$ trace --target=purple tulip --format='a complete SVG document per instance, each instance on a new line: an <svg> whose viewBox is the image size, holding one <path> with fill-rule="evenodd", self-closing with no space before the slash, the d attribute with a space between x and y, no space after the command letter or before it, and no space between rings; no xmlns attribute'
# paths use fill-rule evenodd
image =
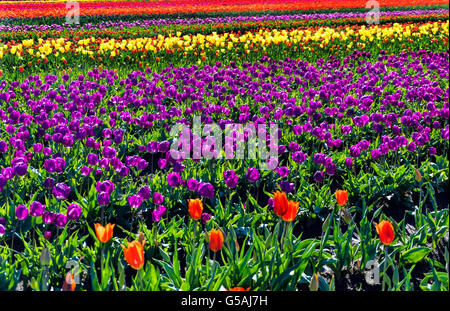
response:
<svg viewBox="0 0 450 311"><path fill-rule="evenodd" d="M45 224L49 224L53 223L56 219L56 214L52 212L46 211L44 211L42 217L43 221Z"/></svg>
<svg viewBox="0 0 450 311"><path fill-rule="evenodd" d="M239 178L233 170L227 170L223 172L223 176L226 184L228 187L232 189L236 187L238 183L239 179Z"/></svg>
<svg viewBox="0 0 450 311"><path fill-rule="evenodd" d="M251 182L255 182L260 179L260 174L258 169L251 167L247 169L246 175L246 179Z"/></svg>
<svg viewBox="0 0 450 311"><path fill-rule="evenodd" d="M8 150L8 145L4 140L0 140L0 153L6 153Z"/></svg>
<svg viewBox="0 0 450 311"><path fill-rule="evenodd" d="M98 195L98 202L101 206L105 206L109 204L110 202L110 194L106 192L100 192Z"/></svg>
<svg viewBox="0 0 450 311"><path fill-rule="evenodd" d="M291 170L286 167L287 166L283 166L276 169L277 174L281 177L287 177L289 175L290 171Z"/></svg>
<svg viewBox="0 0 450 311"><path fill-rule="evenodd" d="M16 157L18 158L14 158L11 162L11 167L16 175L20 176L24 176L27 172L28 165L26 159L22 157Z"/></svg>
<svg viewBox="0 0 450 311"><path fill-rule="evenodd" d="M192 178L187 181L187 186L190 191L197 191L199 183L196 179L195 179Z"/></svg>
<svg viewBox="0 0 450 311"><path fill-rule="evenodd" d="M353 164L353 158L349 157L348 156L345 160L345 166L349 169L351 169Z"/></svg>
<svg viewBox="0 0 450 311"><path fill-rule="evenodd" d="M28 208L24 205L18 205L16 208L16 216L19 220L23 220L27 218L29 213L28 210Z"/></svg>
<svg viewBox="0 0 450 311"><path fill-rule="evenodd" d="M97 155L92 153L89 153L87 157L87 163L90 165L95 165L97 164L99 159Z"/></svg>
<svg viewBox="0 0 450 311"><path fill-rule="evenodd" d="M173 172L168 174L167 179L169 186L176 188L176 187L180 186L181 182L181 176L180 174L176 172Z"/></svg>
<svg viewBox="0 0 450 311"><path fill-rule="evenodd" d="M152 221L155 222L159 222L161 219L163 215L166 211L166 208L164 206L160 205L154 210L153 209L152 216Z"/></svg>
<svg viewBox="0 0 450 311"><path fill-rule="evenodd" d="M201 220L202 223L205 224L212 218L212 215L208 213L202 213Z"/></svg>
<svg viewBox="0 0 450 311"><path fill-rule="evenodd" d="M283 192L290 193L294 190L295 186L294 183L290 183L286 181L281 181L279 184L280 187Z"/></svg>
<svg viewBox="0 0 450 311"><path fill-rule="evenodd" d="M131 208L132 208L136 209L140 207L143 201L143 199L138 195L133 195L128 197L128 202Z"/></svg>
<svg viewBox="0 0 450 311"><path fill-rule="evenodd" d="M156 205L161 205L164 201L165 197L160 193L156 192L153 195L153 203Z"/></svg>
<svg viewBox="0 0 450 311"><path fill-rule="evenodd" d="M211 198L214 197L215 193L214 186L210 183L200 183L198 187L198 191L200 195L207 198Z"/></svg>
<svg viewBox="0 0 450 311"><path fill-rule="evenodd" d="M76 221L77 220L80 218L82 211L81 207L76 203L73 203L69 205L67 209L67 219Z"/></svg>
<svg viewBox="0 0 450 311"><path fill-rule="evenodd" d="M146 201L150 199L151 197L151 190L149 186L142 186L138 192L137 194L144 200Z"/></svg>
<svg viewBox="0 0 450 311"><path fill-rule="evenodd" d="M64 214L60 213L59 212L56 216L55 223L56 226L60 228L64 228L67 223L67 218Z"/></svg>
<svg viewBox="0 0 450 311"><path fill-rule="evenodd" d="M292 160L297 163L303 163L306 159L306 154L301 151L297 151L292 154Z"/></svg>
<svg viewBox="0 0 450 311"><path fill-rule="evenodd" d="M53 178L49 177L44 180L44 187L47 189L53 189L53 188L55 185L55 180Z"/></svg>
<svg viewBox="0 0 450 311"><path fill-rule="evenodd" d="M61 200L67 200L69 196L71 188L63 182L64 183L59 183L55 185L55 186L52 190L52 192L56 199Z"/></svg>
<svg viewBox="0 0 450 311"><path fill-rule="evenodd" d="M316 182L320 182L323 181L324 177L324 172L320 171L316 171L313 176L313 177Z"/></svg>
<svg viewBox="0 0 450 311"><path fill-rule="evenodd" d="M31 203L30 208L30 215L34 217L38 217L43 215L44 210L45 206L40 203L41 202L35 201Z"/></svg>

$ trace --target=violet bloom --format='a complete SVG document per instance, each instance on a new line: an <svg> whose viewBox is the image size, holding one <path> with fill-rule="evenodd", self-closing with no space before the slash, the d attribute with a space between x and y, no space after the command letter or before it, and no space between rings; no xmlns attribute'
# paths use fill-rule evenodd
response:
<svg viewBox="0 0 450 311"><path fill-rule="evenodd" d="M43 215L44 210L45 206L40 203L41 202L35 201L31 203L30 208L30 215L34 217L38 217Z"/></svg>
<svg viewBox="0 0 450 311"><path fill-rule="evenodd" d="M142 186L138 192L137 194L144 200L149 200L151 196L151 190L149 186Z"/></svg>
<svg viewBox="0 0 450 311"><path fill-rule="evenodd" d="M3 236L5 234L6 230L3 224L2 226L0 223L0 236Z"/></svg>
<svg viewBox="0 0 450 311"><path fill-rule="evenodd" d="M411 152L412 152L416 151L417 147L415 143L414 142L410 142L407 147L407 150Z"/></svg>
<svg viewBox="0 0 450 311"><path fill-rule="evenodd" d="M87 157L87 163L90 165L95 165L97 164L99 159L97 155L92 153L89 153Z"/></svg>
<svg viewBox="0 0 450 311"><path fill-rule="evenodd" d="M110 194L106 192L100 192L98 195L98 201L101 206L105 206L109 204L110 202Z"/></svg>
<svg viewBox="0 0 450 311"><path fill-rule="evenodd" d="M208 213L202 213L201 220L202 223L205 224L212 218L212 215Z"/></svg>
<svg viewBox="0 0 450 311"><path fill-rule="evenodd" d="M159 222L161 219L164 213L166 212L166 208L164 206L160 205L154 210L153 210L152 214L152 218L153 222Z"/></svg>
<svg viewBox="0 0 450 311"><path fill-rule="evenodd" d="M160 158L158 161L158 165L159 169L163 170L167 167L168 163L166 159L164 159Z"/></svg>
<svg viewBox="0 0 450 311"><path fill-rule="evenodd" d="M67 219L76 221L77 220L80 218L82 211L81 207L76 203L73 203L69 205L67 209Z"/></svg>
<svg viewBox="0 0 450 311"><path fill-rule="evenodd" d="M80 171L81 175L86 176L87 176L91 173L93 169L91 167L83 166L80 169Z"/></svg>
<svg viewBox="0 0 450 311"><path fill-rule="evenodd" d="M327 165L326 169L326 173L330 176L332 176L336 174L337 168L335 164L333 163L329 163L331 164Z"/></svg>
<svg viewBox="0 0 450 311"><path fill-rule="evenodd" d="M56 216L55 223L56 226L60 228L64 228L67 223L67 218L64 214L60 213L59 212Z"/></svg>
<svg viewBox="0 0 450 311"><path fill-rule="evenodd" d="M355 145L354 145L350 147L350 155L354 158L356 158L360 156L361 152L361 148L359 146Z"/></svg>
<svg viewBox="0 0 450 311"><path fill-rule="evenodd" d="M156 205L161 205L164 201L165 197L160 193L159 192L155 192L153 195L153 203Z"/></svg>
<svg viewBox="0 0 450 311"><path fill-rule="evenodd" d="M137 165L138 170L145 170L143 169L147 168L148 164L149 164L146 160L141 158L141 159L138 160Z"/></svg>
<svg viewBox="0 0 450 311"><path fill-rule="evenodd" d="M136 209L140 207L143 201L143 199L138 195L133 195L128 197L128 202L131 208L132 208Z"/></svg>
<svg viewBox="0 0 450 311"><path fill-rule="evenodd" d="M316 171L313 176L313 177L316 182L320 182L323 181L324 177L324 172L320 171Z"/></svg>
<svg viewBox="0 0 450 311"><path fill-rule="evenodd" d="M167 179L169 186L176 188L176 187L180 186L181 182L181 176L180 174L176 172L173 172L168 174Z"/></svg>
<svg viewBox="0 0 450 311"><path fill-rule="evenodd" d="M0 172L0 189L4 189L2 188L5 187L7 184L7 180Z"/></svg>
<svg viewBox="0 0 450 311"><path fill-rule="evenodd" d="M200 195L207 198L211 198L214 197L215 193L214 186L210 183L200 183L198 187L198 191Z"/></svg>
<svg viewBox="0 0 450 311"><path fill-rule="evenodd" d="M18 205L16 208L16 216L19 220L23 220L27 218L29 213L28 210L28 208L24 205Z"/></svg>
<svg viewBox="0 0 450 311"><path fill-rule="evenodd" d="M192 178L187 181L187 186L190 191L197 191L199 183L196 179L195 179Z"/></svg>
<svg viewBox="0 0 450 311"><path fill-rule="evenodd" d="M306 154L301 151L296 151L298 152L294 152L291 157L292 157L292 160L297 163L303 163L306 159Z"/></svg>
<svg viewBox="0 0 450 311"><path fill-rule="evenodd" d="M257 182L255 181L259 180L260 176L259 170L257 168L249 167L246 173L246 179L251 182Z"/></svg>
<svg viewBox="0 0 450 311"><path fill-rule="evenodd" d="M56 218L56 214L52 212L46 211L45 211L42 216L43 222L46 224L50 224L54 222Z"/></svg>
<svg viewBox="0 0 450 311"><path fill-rule="evenodd" d="M44 187L47 189L52 189L55 185L55 180L53 178L49 177L44 180Z"/></svg>
<svg viewBox="0 0 450 311"><path fill-rule="evenodd" d="M1 169L1 174L8 180L12 179L14 176L14 172L12 168L8 167L4 168Z"/></svg>
<svg viewBox="0 0 450 311"><path fill-rule="evenodd" d="M313 155L313 161L315 164L319 164L319 165L324 163L324 160L325 156L321 153L317 153Z"/></svg>
<svg viewBox="0 0 450 311"><path fill-rule="evenodd" d="M378 149L373 149L375 150L371 150L371 155L372 159L376 160L380 158L382 154L380 150Z"/></svg>
<svg viewBox="0 0 450 311"><path fill-rule="evenodd" d="M114 183L109 180L105 180L104 182L97 182L96 187L97 192L106 192L110 195L112 194L115 188L115 187Z"/></svg>
<svg viewBox="0 0 450 311"><path fill-rule="evenodd" d="M46 231L45 233L44 231L44 235L45 239L49 240L51 237L52 233L50 231Z"/></svg>
<svg viewBox="0 0 450 311"><path fill-rule="evenodd" d="M349 157L348 156L345 160L345 166L349 169L351 169L353 164L353 158Z"/></svg>
<svg viewBox="0 0 450 311"><path fill-rule="evenodd" d="M70 190L71 190L70 187L63 182L64 183L59 183L55 185L55 186L52 190L52 192L56 199L61 200L67 200L68 196L69 198Z"/></svg>
<svg viewBox="0 0 450 311"><path fill-rule="evenodd" d="M289 175L290 171L290 169L285 166L283 166L276 169L277 174L281 177L287 177Z"/></svg>
<svg viewBox="0 0 450 311"><path fill-rule="evenodd" d="M437 152L435 147L430 147L429 150L429 155L436 155Z"/></svg>
<svg viewBox="0 0 450 311"><path fill-rule="evenodd" d="M290 183L286 181L281 181L279 184L280 187L283 192L290 193L294 190L295 186L294 183Z"/></svg>
<svg viewBox="0 0 450 311"><path fill-rule="evenodd" d="M226 184L228 187L233 189L234 188L237 186L239 179L239 178L236 173L232 170L227 170L223 172L223 176Z"/></svg>
<svg viewBox="0 0 450 311"><path fill-rule="evenodd" d="M25 158L21 157L18 157L11 160L11 166L15 174L19 176L24 176L27 172L28 164L27 166L27 161Z"/></svg>
<svg viewBox="0 0 450 311"><path fill-rule="evenodd" d="M35 153L40 153L42 151L43 147L44 146L40 143L37 143L32 146L34 154Z"/></svg>
<svg viewBox="0 0 450 311"><path fill-rule="evenodd" d="M269 198L268 201L268 206L272 208L274 207L274 199L273 198Z"/></svg>
<svg viewBox="0 0 450 311"><path fill-rule="evenodd" d="M0 153L6 153L8 150L8 145L4 140L0 140Z"/></svg>

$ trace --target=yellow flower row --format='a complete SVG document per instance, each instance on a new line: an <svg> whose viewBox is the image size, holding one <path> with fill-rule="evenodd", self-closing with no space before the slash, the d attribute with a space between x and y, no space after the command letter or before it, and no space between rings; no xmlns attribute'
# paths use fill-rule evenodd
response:
<svg viewBox="0 0 450 311"><path fill-rule="evenodd" d="M23 58L26 54L44 58L52 53L56 56L69 52L92 55L93 53L110 57L114 57L121 52L151 52L155 53L161 50L170 51L180 50L184 52L210 50L214 50L223 52L240 48L248 49L254 47L261 47L264 51L267 46L280 44L293 45L302 45L314 42L323 47L335 41L353 46L354 40L364 47L374 40L388 42L400 42L404 40L415 40L420 37L423 41L424 37L435 38L449 36L449 21L441 22L430 22L420 25L400 24L396 23L389 27L376 25L354 28L348 27L338 30L328 27L323 27L313 31L307 29L281 30L274 29L268 30L250 31L240 35L232 33L219 34L215 33L207 35L199 34L182 36L180 32L175 35L140 38L122 39L124 40L89 37L75 42L64 38L41 40L40 38L36 44L33 39L25 40L18 44L9 46L8 45L0 46L0 59L9 53Z"/></svg>

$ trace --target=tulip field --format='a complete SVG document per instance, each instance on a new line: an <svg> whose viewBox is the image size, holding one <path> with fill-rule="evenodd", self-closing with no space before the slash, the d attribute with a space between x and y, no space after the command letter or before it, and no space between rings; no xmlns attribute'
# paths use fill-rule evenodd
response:
<svg viewBox="0 0 450 311"><path fill-rule="evenodd" d="M68 7L64 0L0 0L0 291L448 291L449 247L449 2L439 0L381 1L307 0L265 1L167 0L137 1L80 0Z"/></svg>

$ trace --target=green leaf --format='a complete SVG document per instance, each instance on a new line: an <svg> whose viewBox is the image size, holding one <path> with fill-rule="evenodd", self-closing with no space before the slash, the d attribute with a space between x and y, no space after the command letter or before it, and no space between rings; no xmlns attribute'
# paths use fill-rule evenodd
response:
<svg viewBox="0 0 450 311"><path fill-rule="evenodd" d="M426 256L433 250L426 247L416 247L404 252L401 254L401 258L402 262L409 264L414 264L420 261L426 257Z"/></svg>

